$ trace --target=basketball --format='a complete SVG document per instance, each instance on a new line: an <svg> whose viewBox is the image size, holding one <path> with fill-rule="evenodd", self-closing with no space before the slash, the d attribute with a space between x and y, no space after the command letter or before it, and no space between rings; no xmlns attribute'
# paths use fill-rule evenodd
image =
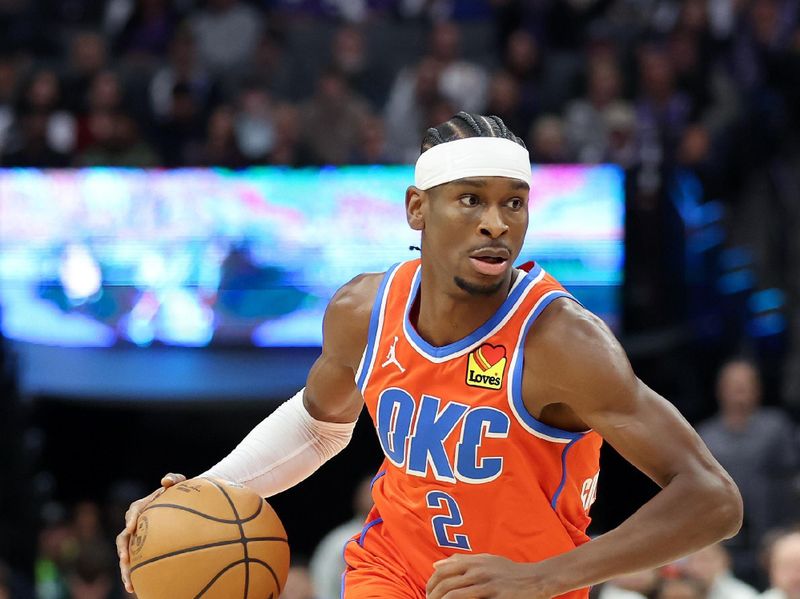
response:
<svg viewBox="0 0 800 599"><path fill-rule="evenodd" d="M139 599L187 599L198 597L209 598L276 599L283 589L289 566L289 548L284 527L273 509L255 492L243 486L216 479L197 478L186 481L169 488L142 511L129 545L132 583Z"/></svg>

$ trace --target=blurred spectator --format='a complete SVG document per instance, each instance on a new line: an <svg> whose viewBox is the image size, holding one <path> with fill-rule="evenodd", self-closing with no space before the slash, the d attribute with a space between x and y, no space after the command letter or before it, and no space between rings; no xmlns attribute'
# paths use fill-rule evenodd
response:
<svg viewBox="0 0 800 599"><path fill-rule="evenodd" d="M564 130L564 124L561 118L555 115L546 114L537 119L532 126L527 141L532 161L541 164L563 164L571 161L570 154Z"/></svg>
<svg viewBox="0 0 800 599"><path fill-rule="evenodd" d="M301 129L298 109L290 104L281 104L275 108L275 142L269 163L277 165L295 166L307 163L305 151L301 144Z"/></svg>
<svg viewBox="0 0 800 599"><path fill-rule="evenodd" d="M275 141L275 133L272 98L266 90L256 85L244 86L239 95L237 111L235 118L235 136L238 149L250 163L265 163L274 147ZM337 118L336 114L331 114L330 118ZM317 127L321 124L317 122Z"/></svg>
<svg viewBox="0 0 800 599"><path fill-rule="evenodd" d="M76 537L80 543L84 544L91 543L100 543L104 541L103 536L100 507L96 502L86 500L78 502L73 509L73 525Z"/></svg>
<svg viewBox="0 0 800 599"><path fill-rule="evenodd" d="M98 141L97 135L97 128L92 126L98 114L118 111L122 109L125 95L121 78L116 72L109 70L102 70L94 75L89 83L88 88L85 92L85 98L82 103L85 108L81 111L78 121L78 135L76 149L80 153Z"/></svg>
<svg viewBox="0 0 800 599"><path fill-rule="evenodd" d="M428 55L438 63L440 69L439 78L439 92L449 100L467 112L480 113L484 111L487 102L489 78L484 69L476 64L463 59L461 55L461 28L454 22L441 22L434 25L430 35Z"/></svg>
<svg viewBox="0 0 800 599"><path fill-rule="evenodd" d="M241 69L257 45L262 29L261 14L249 4L236 0L208 0L205 8L192 17L191 23L201 61L217 76L224 76L234 74Z"/></svg>
<svg viewBox="0 0 800 599"><path fill-rule="evenodd" d="M77 125L74 116L63 107L62 102L61 84L55 71L51 69L41 69L33 73L23 92L22 103L19 113L36 112L47 115L46 134L48 146L63 154L69 153L76 145L76 131Z"/></svg>
<svg viewBox="0 0 800 599"><path fill-rule="evenodd" d="M115 53L129 59L140 61L153 61L165 55L177 25L177 16L171 6L170 0L127 0L124 8L127 15L122 21L120 29L117 33L114 45Z"/></svg>
<svg viewBox="0 0 800 599"><path fill-rule="evenodd" d="M94 31L78 31L70 38L68 60L65 78L65 97L67 106L75 113L82 113L87 110L86 101L86 91L94 77L109 66L108 51L105 40L102 35Z"/></svg>
<svg viewBox="0 0 800 599"><path fill-rule="evenodd" d="M680 577L676 578L663 578L655 596L656 599L706 599L706 590L703 584L699 580L689 577Z"/></svg>
<svg viewBox="0 0 800 599"><path fill-rule="evenodd" d="M634 573L613 579L602 585L598 599L644 599L651 596L656 589L659 579L657 570L653 569Z"/></svg>
<svg viewBox="0 0 800 599"><path fill-rule="evenodd" d="M152 113L157 121L168 118L173 109L174 91L179 84L192 96L192 104L200 109L203 114L214 96L214 83L208 72L198 61L195 44L191 32L187 29L180 29L170 43L167 63L157 70L150 82L149 86L150 106Z"/></svg>
<svg viewBox="0 0 800 599"><path fill-rule="evenodd" d="M75 161L78 166L101 166L134 167L144 168L156 166L160 162L156 153L140 136L139 128L135 120L129 115L120 111L108 111L102 110L93 113L90 118L89 126L94 142L84 151L79 154Z"/></svg>
<svg viewBox="0 0 800 599"><path fill-rule="evenodd" d="M294 556L292 562L284 589L280 596L280 599L317 599L318 595L317 596L308 566L307 560L301 556Z"/></svg>
<svg viewBox="0 0 800 599"><path fill-rule="evenodd" d="M393 84L385 110L389 156L391 160L397 163L413 163L419 155L419 148L428 119L429 112L441 98L438 91L439 87L440 65L432 58L424 58L415 66L401 70Z"/></svg>
<svg viewBox="0 0 800 599"><path fill-rule="evenodd" d="M488 101L489 78L484 69L461 58L461 31L457 24L446 22L435 24L430 34L427 54L414 66L401 70L395 79L386 106L385 115L390 156L394 161L404 163L413 162L418 155L423 132L429 125L429 113L435 103L444 98L451 104L469 112L483 112Z"/></svg>
<svg viewBox="0 0 800 599"><path fill-rule="evenodd" d="M610 163L617 164L626 169L632 168L638 160L638 147L636 137L636 116L634 110L626 103L617 103L608 107L604 115L604 123L608 131L607 146L607 153L603 160Z"/></svg>
<svg viewBox="0 0 800 599"><path fill-rule="evenodd" d="M371 476L362 480L357 487L353 496L353 518L329 531L321 540L312 555L310 563L310 572L319 599L337 599L341 593L341 578L346 566L343 558L342 549L349 539L360 533L365 524L367 516L373 505L371 493Z"/></svg>
<svg viewBox="0 0 800 599"><path fill-rule="evenodd" d="M674 70L670 57L662 48L649 43L639 51L639 92L636 103L637 118L639 134L643 148L659 148L667 160L673 155L678 142L691 115L692 105L688 97L676 89Z"/></svg>
<svg viewBox="0 0 800 599"><path fill-rule="evenodd" d="M610 133L608 114L610 109L625 109L628 104L621 99L623 84L621 74L616 64L609 60L594 60L589 63L589 67L586 96L569 104L565 113L565 124L566 134L572 151L580 162L589 163L596 163L609 159Z"/></svg>
<svg viewBox="0 0 800 599"><path fill-rule="evenodd" d="M37 599L67 599L68 595L67 584L62 574L65 564L76 554L78 546L77 542L66 518L63 507L52 503L45 506L43 510L43 526L39 533L37 555L34 572L35 589Z"/></svg>
<svg viewBox="0 0 800 599"><path fill-rule="evenodd" d="M761 407L762 389L759 374L754 364L740 358L727 363L720 369L717 384L717 397L720 413L698 427L698 432L713 454L730 474L740 489L744 502L744 522L742 530L728 545L734 559L734 571L745 580L753 580L756 547L760 539L770 528L784 524L794 508L795 499L790 484L791 475L797 472L798 460L795 433L791 421L781 412L775 409Z"/></svg>
<svg viewBox="0 0 800 599"><path fill-rule="evenodd" d="M360 126L360 138L351 161L355 164L384 164L388 162L388 150L386 142L385 128L381 117L369 115L363 119Z"/></svg>
<svg viewBox="0 0 800 599"><path fill-rule="evenodd" d="M365 38L362 30L352 25L337 28L333 38L331 50L331 66L345 77L351 89L369 102L373 110L378 110L383 106L391 80L386 69L376 68L374 64L375 57L368 52Z"/></svg>
<svg viewBox="0 0 800 599"><path fill-rule="evenodd" d="M247 161L237 146L235 134L235 115L230 106L220 105L212 113L208 123L206 140L198 147L189 148L184 164L196 166L218 166L230 168L241 168L247 165Z"/></svg>
<svg viewBox="0 0 800 599"><path fill-rule="evenodd" d="M0 154L4 149L14 121L14 103L18 82L18 70L12 57L0 53Z"/></svg>
<svg viewBox="0 0 800 599"><path fill-rule="evenodd" d="M344 77L334 70L329 70L318 79L316 92L313 98L303 104L301 108L302 138L310 153L310 158L314 164L345 164L356 151L356 146L359 142L360 125L369 113L367 103L350 90Z"/></svg>
<svg viewBox="0 0 800 599"><path fill-rule="evenodd" d="M156 138L163 162L166 166L173 167L187 164L189 155L202 143L203 136L204 122L202 111L188 85L179 82L173 88L169 112L162 121L156 131Z"/></svg>
<svg viewBox="0 0 800 599"><path fill-rule="evenodd" d="M88 542L82 544L77 555L69 564L66 575L69 591L69 599L111 599L115 594L115 585L117 574L116 565L113 559L114 553L111 548L103 544Z"/></svg>
<svg viewBox="0 0 800 599"><path fill-rule="evenodd" d="M765 599L800 599L800 532L795 531L779 537L773 543L770 551L769 566L770 589L761 595Z"/></svg>
<svg viewBox="0 0 800 599"><path fill-rule="evenodd" d="M720 198L729 191L730 185L726 180L725 174L718 159L715 155L711 133L708 127L700 122L687 125L679 142L676 158L677 165L687 169L695 175L703 187L705 197L712 199Z"/></svg>
<svg viewBox="0 0 800 599"><path fill-rule="evenodd" d="M755 599L759 593L752 587L734 577L730 569L730 557L723 545L718 543L705 548L687 557L683 568L690 577L701 582L707 590L706 599Z"/></svg>
<svg viewBox="0 0 800 599"><path fill-rule="evenodd" d="M0 158L0 164L7 167L30 167L53 168L65 167L69 165L69 157L51 146L48 137L48 127L51 114L46 112L31 110L19 116L17 120L21 126L18 131L6 146L6 150Z"/></svg>
<svg viewBox="0 0 800 599"><path fill-rule="evenodd" d="M241 70L241 76L230 80L226 82L229 88L235 91L241 85L241 81L255 82L270 92L274 97L286 100L297 96L296 88L300 85L313 89L313 81L298 81L297 70L287 49L285 37L281 31L275 31L267 29L263 32L258 41L255 48Z"/></svg>
<svg viewBox="0 0 800 599"><path fill-rule="evenodd" d="M560 111L567 99L566 95L574 77L573 69L551 56L545 57L537 39L531 32L519 28L509 35L502 58L503 69L513 76L518 81L521 98L521 104L526 112L526 118L531 119L543 112Z"/></svg>
<svg viewBox="0 0 800 599"><path fill-rule="evenodd" d="M488 107L485 113L500 116L511 131L518 132L528 131L531 121L531 113L521 100L521 92L519 82L510 74L506 71L498 71L493 75L490 86Z"/></svg>

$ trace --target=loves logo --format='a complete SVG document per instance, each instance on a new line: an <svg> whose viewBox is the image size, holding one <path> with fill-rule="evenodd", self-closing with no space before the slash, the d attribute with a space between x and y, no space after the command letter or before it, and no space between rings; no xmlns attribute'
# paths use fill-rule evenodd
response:
<svg viewBox="0 0 800 599"><path fill-rule="evenodd" d="M502 388L505 369L507 362L506 350L504 346L485 343L469 354L467 363L466 384L470 386L495 390Z"/></svg>

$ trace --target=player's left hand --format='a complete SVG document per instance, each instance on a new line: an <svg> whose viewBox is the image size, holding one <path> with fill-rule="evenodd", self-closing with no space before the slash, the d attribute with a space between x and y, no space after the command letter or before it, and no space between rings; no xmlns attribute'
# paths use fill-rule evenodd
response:
<svg viewBox="0 0 800 599"><path fill-rule="evenodd" d="M538 573L534 564L520 563L498 556L485 554L470 555L456 554L433 564L435 569L427 584L427 599L550 599L554 596L547 590L544 578Z"/></svg>

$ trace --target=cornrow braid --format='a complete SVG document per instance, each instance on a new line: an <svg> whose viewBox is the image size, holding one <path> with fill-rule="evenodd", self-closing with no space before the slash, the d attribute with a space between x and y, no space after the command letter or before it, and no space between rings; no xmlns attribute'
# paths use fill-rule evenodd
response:
<svg viewBox="0 0 800 599"><path fill-rule="evenodd" d="M525 147L524 142L512 132L508 128L500 117L493 115L489 116L475 115L461 111L447 121L427 130L421 145L421 153L437 145L448 142L471 137L497 137L507 139Z"/></svg>
<svg viewBox="0 0 800 599"><path fill-rule="evenodd" d="M454 118L459 118L466 122L479 137L482 136L483 130L474 117L470 114L463 111L458 112Z"/></svg>

